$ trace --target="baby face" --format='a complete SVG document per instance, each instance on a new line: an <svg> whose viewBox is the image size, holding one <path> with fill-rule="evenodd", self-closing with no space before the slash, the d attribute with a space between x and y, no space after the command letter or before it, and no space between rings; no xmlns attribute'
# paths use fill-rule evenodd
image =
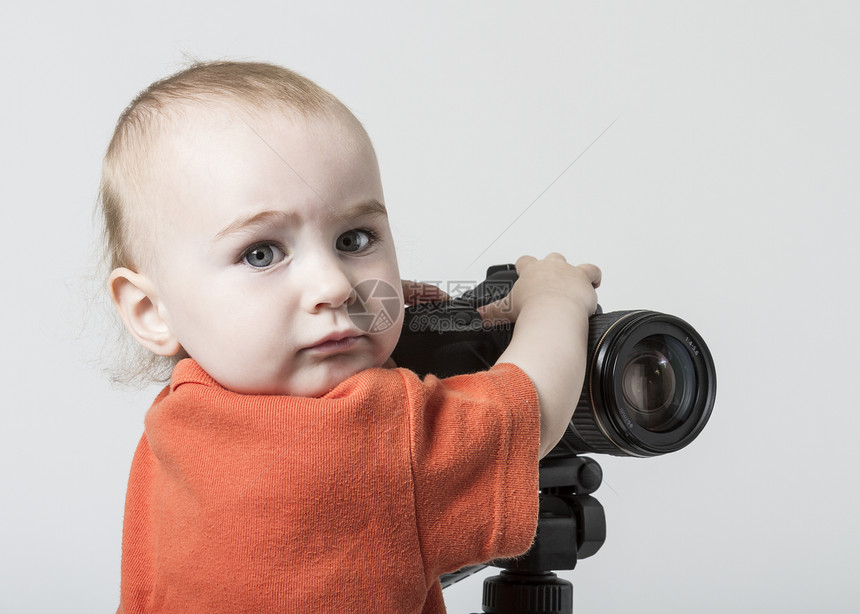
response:
<svg viewBox="0 0 860 614"><path fill-rule="evenodd" d="M205 113L167 137L156 165L157 184L146 189L147 201L154 208L150 275L155 289L152 298L159 316L185 352L222 385L237 392L318 397L360 370L384 364L398 341L402 320L402 295L394 245L386 213L376 157L366 137L347 123L328 118L309 118L275 111L226 118ZM395 290L396 310L386 305L395 320L369 333L347 309L356 299L355 286L366 287L379 280L378 286ZM383 308L371 300L363 311Z"/></svg>

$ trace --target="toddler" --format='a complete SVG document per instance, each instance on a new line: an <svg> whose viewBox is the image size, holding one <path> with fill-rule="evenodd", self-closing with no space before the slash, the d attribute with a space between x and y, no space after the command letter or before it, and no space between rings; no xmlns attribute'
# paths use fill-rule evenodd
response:
<svg viewBox="0 0 860 614"><path fill-rule="evenodd" d="M217 62L196 64L147 88L121 115L104 161L101 197L111 269L108 289L126 330L146 352L172 367L171 379L145 416L145 431L133 459L124 518L120 612L444 612L438 576L466 565L524 552L531 544L537 521L538 461L561 437L580 392L585 368L587 318L595 310L600 271L592 265L571 266L557 253L540 260L525 256L516 263L520 277L507 299L484 309L483 317L515 320L513 340L496 365L484 372L441 380L391 366L389 357L399 338L404 298L375 152L362 126L343 104L317 85L281 67L261 63ZM357 299L365 312L387 310L393 317L370 332L349 316ZM356 288L370 280L388 293L358 296Z"/></svg>

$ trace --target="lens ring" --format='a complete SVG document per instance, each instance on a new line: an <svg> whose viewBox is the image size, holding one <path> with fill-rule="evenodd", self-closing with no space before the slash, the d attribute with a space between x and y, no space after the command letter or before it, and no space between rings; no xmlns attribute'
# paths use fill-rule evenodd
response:
<svg viewBox="0 0 860 614"><path fill-rule="evenodd" d="M674 316L646 310L605 313L591 318L589 329L589 364L586 388L574 414L567 438L567 447L573 451L589 451L624 456L650 457L679 450L696 438L707 422L714 404L716 378L712 358L702 338L689 324ZM669 408L663 410L662 424L649 424L636 411L648 406L641 403L629 403L630 390L625 398L622 382L625 367L640 350L633 350L643 340L656 335L674 339L670 343L696 382L696 386L684 385L687 369L675 367L675 393ZM678 408L677 415L670 411L674 405Z"/></svg>

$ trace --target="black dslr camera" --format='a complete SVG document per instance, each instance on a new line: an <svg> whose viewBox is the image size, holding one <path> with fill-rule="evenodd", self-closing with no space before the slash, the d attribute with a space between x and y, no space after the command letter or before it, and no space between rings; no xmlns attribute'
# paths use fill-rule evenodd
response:
<svg viewBox="0 0 860 614"><path fill-rule="evenodd" d="M596 314L589 320L588 365L585 383L572 420L563 438L549 456L556 457L591 452L622 456L649 457L676 451L690 443L704 428L714 405L716 378L714 364L704 340L689 324L674 316L646 310L632 310ZM518 278L513 265L501 265L489 268L486 280L461 297L447 302L418 304L406 310L401 339L393 355L394 362L423 375L430 373L442 377L484 370L492 366L510 341L514 325L487 328L475 308L504 297Z"/></svg>
<svg viewBox="0 0 860 614"><path fill-rule="evenodd" d="M647 310L618 311L604 314L599 312L590 318L585 381L575 412L561 441L540 463L540 509L537 534L531 549L521 557L487 563L502 568L501 574L484 580L482 611L489 614L572 613L573 587L550 570L574 569L577 560L594 555L605 541L606 529L603 506L591 495L602 483L602 469L594 459L577 455L590 452L633 457L650 457L676 451L691 443L705 427L713 409L716 387L715 365L703 339L689 324L674 316ZM518 277L512 264L490 267L486 280L471 291L451 301L420 304L407 308L401 337L392 357L397 364L423 375L430 374L445 377L484 370L492 366L511 340L513 324L491 327L484 323L475 308L505 297ZM441 577L443 588L485 567L479 564Z"/></svg>

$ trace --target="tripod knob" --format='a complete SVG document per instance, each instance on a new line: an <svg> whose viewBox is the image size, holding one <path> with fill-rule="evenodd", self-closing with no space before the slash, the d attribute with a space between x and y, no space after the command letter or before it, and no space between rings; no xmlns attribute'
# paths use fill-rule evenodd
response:
<svg viewBox="0 0 860 614"><path fill-rule="evenodd" d="M498 575L484 581L482 611L487 614L564 614L572 612L573 598L573 588L570 582L558 578L556 574L551 572L541 572L535 573L504 570Z"/></svg>

